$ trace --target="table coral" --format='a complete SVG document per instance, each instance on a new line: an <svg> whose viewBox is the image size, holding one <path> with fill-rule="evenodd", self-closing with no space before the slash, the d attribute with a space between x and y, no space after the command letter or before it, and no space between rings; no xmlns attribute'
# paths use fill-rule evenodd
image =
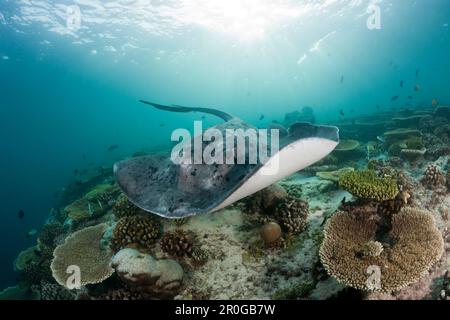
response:
<svg viewBox="0 0 450 320"><path fill-rule="evenodd" d="M356 216L346 212L338 212L328 221L324 231L325 237L319 252L321 260L328 273L334 277L340 282L348 286L366 291L375 291L390 292L398 290L419 280L440 258L443 252L444 243L441 234L434 224L434 219L429 212L412 208L405 208L392 218L392 228L390 232L390 238L394 239L394 243L383 243L383 251L379 244L375 244L378 225L375 219L368 217ZM375 286L371 279L371 272L376 269L380 271L379 283ZM361 254L367 247L370 242L370 247L375 248L376 254Z"/></svg>
<svg viewBox="0 0 450 320"><path fill-rule="evenodd" d="M112 254L108 247L102 246L101 241L107 228L107 224L100 224L95 226L86 228L76 232L67 237L64 243L56 248L54 252L54 258L51 264L51 268L53 276L58 283L63 286L67 286L67 280L71 274L67 272L69 266L79 266L81 273L81 285L100 283L111 276L114 270L110 266L110 262Z"/></svg>

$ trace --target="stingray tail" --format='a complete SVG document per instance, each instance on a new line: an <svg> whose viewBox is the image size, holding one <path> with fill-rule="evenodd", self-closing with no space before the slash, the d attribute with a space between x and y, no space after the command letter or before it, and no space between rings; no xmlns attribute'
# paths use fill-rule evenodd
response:
<svg viewBox="0 0 450 320"><path fill-rule="evenodd" d="M219 117L225 121L228 121L233 118L232 116L222 111L216 109L208 108L188 107L176 105L170 106L163 105L150 102L144 100L140 100L141 103L147 104L152 106L160 110L183 113L194 112L199 112L211 114L216 116Z"/></svg>

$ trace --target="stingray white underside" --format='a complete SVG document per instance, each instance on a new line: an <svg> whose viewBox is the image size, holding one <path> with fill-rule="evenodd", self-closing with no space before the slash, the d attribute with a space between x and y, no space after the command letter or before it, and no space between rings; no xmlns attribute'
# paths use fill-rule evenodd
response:
<svg viewBox="0 0 450 320"><path fill-rule="evenodd" d="M209 212L213 212L224 208L281 180L319 161L331 153L339 143L332 140L314 137L299 140L292 143L282 149L267 161L267 163L256 172L226 199L216 207Z"/></svg>

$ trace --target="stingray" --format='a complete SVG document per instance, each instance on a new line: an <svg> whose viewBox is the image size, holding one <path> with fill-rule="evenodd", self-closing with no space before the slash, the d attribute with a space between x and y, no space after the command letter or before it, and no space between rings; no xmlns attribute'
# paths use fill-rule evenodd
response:
<svg viewBox="0 0 450 320"><path fill-rule="evenodd" d="M309 123L294 123L279 138L279 147L270 153L266 160L255 163L248 161L242 164L204 164L190 164L182 163L178 164L172 161L170 153L141 156L119 162L114 165L114 176L120 188L128 199L135 205L147 212L173 219L209 213L222 209L279 181L313 164L322 159L332 152L339 143L339 131L337 127L329 126L313 125ZM216 109L188 107L176 105L170 106L162 105L140 100L142 102L161 110L183 113L192 112L200 112L214 115L225 121L213 127L223 133L227 129L240 129L244 130L256 128L240 119ZM267 175L267 169L274 166L276 160L279 169ZM203 142L203 146L214 147L215 139L209 142Z"/></svg>

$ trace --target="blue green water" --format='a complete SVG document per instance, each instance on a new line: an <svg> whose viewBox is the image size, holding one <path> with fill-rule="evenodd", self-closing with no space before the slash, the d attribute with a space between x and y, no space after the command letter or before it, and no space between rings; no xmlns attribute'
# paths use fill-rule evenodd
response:
<svg viewBox="0 0 450 320"><path fill-rule="evenodd" d="M450 101L448 86L450 75L450 42L449 36L450 4L447 0L347 1L204 0L138 1L111 0L35 1L2 1L0 5L0 177L1 213L0 236L0 287L16 283L11 263L19 251L35 243L36 239L25 237L31 228L39 229L56 203L55 194L76 178L74 170L107 166L135 152L169 145L172 130L180 127L191 128L200 115L169 114L151 109L138 103L138 99L205 107L216 107L261 127L307 105L312 107L319 123L338 121L341 109L346 117L403 107L418 108L436 99L444 105ZM366 11L371 2L381 8L381 30L369 30L365 24L369 16ZM81 11L80 28L68 28L68 6L75 6ZM206 125L218 122L215 118L206 116ZM26 216L21 221L16 215L21 208ZM106 150L112 145L120 146L115 152ZM391 101L398 94L399 100Z"/></svg>

